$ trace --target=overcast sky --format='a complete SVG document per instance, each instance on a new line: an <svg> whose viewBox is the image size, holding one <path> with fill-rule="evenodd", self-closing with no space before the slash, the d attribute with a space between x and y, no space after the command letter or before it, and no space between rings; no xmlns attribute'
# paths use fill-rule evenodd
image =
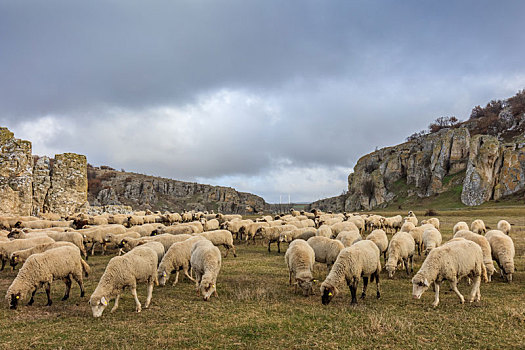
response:
<svg viewBox="0 0 525 350"><path fill-rule="evenodd" d="M372 1L269 0L103 1L48 1L0 0L0 125L9 127L19 137L33 141L33 153L41 155L69 152L87 154L88 163L176 179L223 185L260 195L270 202L278 202L280 194L295 201L310 201L339 194L347 187L347 177L358 159L376 148L402 143L408 135L427 127L436 117L453 115L465 120L475 105L483 105L492 99L509 97L525 87L525 33L523 26L525 7L524 1Z"/></svg>

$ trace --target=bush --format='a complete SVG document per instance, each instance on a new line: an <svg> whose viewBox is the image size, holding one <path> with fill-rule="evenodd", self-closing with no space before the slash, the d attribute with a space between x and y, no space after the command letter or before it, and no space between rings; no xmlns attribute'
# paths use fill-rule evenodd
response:
<svg viewBox="0 0 525 350"><path fill-rule="evenodd" d="M441 117L437 118L434 122L429 125L429 131L430 133L434 133L444 128L448 128L457 126L459 124L459 120L454 116L450 116L452 117Z"/></svg>
<svg viewBox="0 0 525 350"><path fill-rule="evenodd" d="M512 114L515 116L522 116L525 112L525 89L520 91L516 94L516 95L508 99L508 102L511 108Z"/></svg>
<svg viewBox="0 0 525 350"><path fill-rule="evenodd" d="M437 216L439 215L438 212L433 209L427 209L425 213L424 212L424 216Z"/></svg>
<svg viewBox="0 0 525 350"><path fill-rule="evenodd" d="M427 131L425 130L421 130L420 132L416 132L412 134L406 138L406 141L412 141L417 140L426 135L427 133Z"/></svg>

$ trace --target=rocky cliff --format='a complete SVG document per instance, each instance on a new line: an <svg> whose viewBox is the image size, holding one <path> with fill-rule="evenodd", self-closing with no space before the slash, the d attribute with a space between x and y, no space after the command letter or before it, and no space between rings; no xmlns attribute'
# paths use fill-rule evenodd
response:
<svg viewBox="0 0 525 350"><path fill-rule="evenodd" d="M43 212L51 212L60 214L64 216L75 212L87 204L87 196L86 157L71 153L56 155L54 159L33 157L31 142L15 138L13 133L6 128L0 128L0 214L27 215L37 215Z"/></svg>
<svg viewBox="0 0 525 350"><path fill-rule="evenodd" d="M227 213L242 213L259 212L268 209L268 205L263 198L249 193L239 192L232 188L194 183L113 170L107 167L88 167L89 189L89 202L94 206L119 205L129 205L135 209L166 210L179 212L183 210L204 210Z"/></svg>

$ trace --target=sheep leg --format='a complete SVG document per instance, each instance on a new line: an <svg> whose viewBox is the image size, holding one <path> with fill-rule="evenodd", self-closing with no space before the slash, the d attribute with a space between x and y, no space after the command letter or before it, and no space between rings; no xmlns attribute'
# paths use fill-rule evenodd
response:
<svg viewBox="0 0 525 350"><path fill-rule="evenodd" d="M450 280L450 285L453 291L456 293L460 300L460 303L463 304L464 302L464 298L462 294L461 294L457 288L457 280Z"/></svg>
<svg viewBox="0 0 525 350"><path fill-rule="evenodd" d="M277 241L278 253L282 253L280 251L280 243L281 242Z"/></svg>
<svg viewBox="0 0 525 350"><path fill-rule="evenodd" d="M136 290L136 286L132 286L131 288L131 292L134 298L136 305L136 312L139 313L140 313L142 309L141 307L141 303L139 301Z"/></svg>
<svg viewBox="0 0 525 350"><path fill-rule="evenodd" d="M4 259L2 259L2 265L0 271L3 271L5 266L6 260Z"/></svg>
<svg viewBox="0 0 525 350"><path fill-rule="evenodd" d="M233 253L234 257L237 257L236 250L234 245L232 245L232 248L231 246Z"/></svg>
<svg viewBox="0 0 525 350"><path fill-rule="evenodd" d="M115 299L115 303L113 307L110 311L112 314L117 309L119 304L120 294L118 294Z"/></svg>
<svg viewBox="0 0 525 350"><path fill-rule="evenodd" d="M178 282L179 274L179 270L177 270L175 274L175 279L172 285L173 286L175 286Z"/></svg>
<svg viewBox="0 0 525 350"><path fill-rule="evenodd" d="M70 292L72 283L71 279L68 275L68 277L64 279L64 280L66 287L65 294L61 300L64 301L68 299L69 297Z"/></svg>
<svg viewBox="0 0 525 350"><path fill-rule="evenodd" d="M476 302L480 301L481 296L480 293L481 276L475 276L474 279L473 286L470 294L469 301L470 302L476 301Z"/></svg>
<svg viewBox="0 0 525 350"><path fill-rule="evenodd" d="M29 306L33 305L34 301L34 297L36 293L37 289L38 288L35 288L32 293L31 298L28 303L27 305Z"/></svg>
<svg viewBox="0 0 525 350"><path fill-rule="evenodd" d="M93 242L91 249L91 254L93 257L94 254L95 242Z"/></svg>
<svg viewBox="0 0 525 350"><path fill-rule="evenodd" d="M368 286L368 282L369 278L363 276L363 284L364 282L362 293L360 298L363 299L365 299L366 295L366 291Z"/></svg>
<svg viewBox="0 0 525 350"><path fill-rule="evenodd" d="M46 293L48 301L46 305L46 306L50 306L52 305L52 301L50 295L51 294L50 287L51 284L48 282L47 281L45 288Z"/></svg>
<svg viewBox="0 0 525 350"><path fill-rule="evenodd" d="M352 305L357 304L357 300L356 295L357 286L356 286L352 283L350 284L348 284L351 294L352 298L351 303Z"/></svg>
<svg viewBox="0 0 525 350"><path fill-rule="evenodd" d="M413 256L410 256L410 260L411 274L415 273L414 272L413 267Z"/></svg>
<svg viewBox="0 0 525 350"><path fill-rule="evenodd" d="M408 258L404 258L402 259L405 266L406 272L407 272L407 276L410 276L409 267L409 260Z"/></svg>
<svg viewBox="0 0 525 350"><path fill-rule="evenodd" d="M147 297L146 302L144 307L147 308L149 307L152 297L153 287L154 287L153 282L152 282L148 284L147 291Z"/></svg>
<svg viewBox="0 0 525 350"><path fill-rule="evenodd" d="M105 254L107 243L103 242L105 243L102 243L102 255L106 255Z"/></svg>
<svg viewBox="0 0 525 350"><path fill-rule="evenodd" d="M229 250L230 249L228 245L224 244L226 245L222 245L226 248L226 251L224 257L225 258L228 256Z"/></svg>
<svg viewBox="0 0 525 350"><path fill-rule="evenodd" d="M437 307L439 303L439 297L440 283L436 281L434 282L435 298L435 299L432 305L434 306L432 307Z"/></svg>
<svg viewBox="0 0 525 350"><path fill-rule="evenodd" d="M289 270L289 284L291 287L292 283L292 272L293 271Z"/></svg>
<svg viewBox="0 0 525 350"><path fill-rule="evenodd" d="M376 291L377 299L380 299L381 295L380 291L380 287L379 272L376 271L375 273L376 285Z"/></svg>
<svg viewBox="0 0 525 350"><path fill-rule="evenodd" d="M191 276L190 276L188 272L189 272L189 269L185 270L184 269L185 276L192 281L196 282L195 281Z"/></svg>
<svg viewBox="0 0 525 350"><path fill-rule="evenodd" d="M270 249L271 245L271 241L268 241L268 251L270 254L271 251L271 247Z"/></svg>

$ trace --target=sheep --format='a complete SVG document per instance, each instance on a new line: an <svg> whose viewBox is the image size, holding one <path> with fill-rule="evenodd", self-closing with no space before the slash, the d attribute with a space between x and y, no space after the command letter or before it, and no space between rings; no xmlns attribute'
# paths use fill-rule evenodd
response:
<svg viewBox="0 0 525 350"><path fill-rule="evenodd" d="M434 229L434 226L430 224L425 224L421 226L415 227L409 231L410 235L414 238L415 243L418 253L419 256L421 256L421 252L423 251L423 234L425 230L430 229ZM408 223L412 226L414 224Z"/></svg>
<svg viewBox="0 0 525 350"><path fill-rule="evenodd" d="M378 215L372 215L365 219L366 226L367 226L369 230L380 229L381 229L382 225L382 217Z"/></svg>
<svg viewBox="0 0 525 350"><path fill-rule="evenodd" d="M333 234L331 227L327 225L321 225L317 230L317 236L321 236L329 238L331 238Z"/></svg>
<svg viewBox="0 0 525 350"><path fill-rule="evenodd" d="M454 234L454 238L464 238L468 240L472 241L476 243L481 247L483 255L483 262L485 265L487 271L488 281L490 282L494 273L494 264L492 258L492 252L490 244L487 239L483 236L479 235L467 230L461 230Z"/></svg>
<svg viewBox="0 0 525 350"><path fill-rule="evenodd" d="M181 225L185 225L190 227L193 229L193 233L199 233L204 232L204 228L202 224L200 222L196 221L191 221L193 222L188 222Z"/></svg>
<svg viewBox="0 0 525 350"><path fill-rule="evenodd" d="M218 297L216 286L216 282L221 266L221 254L218 248L209 241L202 240L195 243L191 249L191 255L190 262L192 270L195 274L196 291L201 293L205 301L208 301L212 294Z"/></svg>
<svg viewBox="0 0 525 350"><path fill-rule="evenodd" d="M408 276L410 275L409 266L411 267L411 271L413 272L413 258L415 247L415 242L413 237L409 233L403 232L399 232L393 236L390 242L388 249L388 260L385 265L385 268L388 273L389 278L393 278L395 271L400 260L403 261Z"/></svg>
<svg viewBox="0 0 525 350"><path fill-rule="evenodd" d="M350 304L356 304L357 300L356 296L359 279L363 277L363 290L361 295L361 299L365 299L369 277L371 282L376 281L376 295L378 299L381 297L380 288L379 274L381 270L380 255L379 249L373 241L364 240L342 250L336 260L329 274L321 285L322 305L328 305L334 296L338 294L337 285L341 283L345 280L350 290L352 298Z"/></svg>
<svg viewBox="0 0 525 350"><path fill-rule="evenodd" d="M350 246L356 242L362 240L362 236L360 235L359 231L343 231L339 233L335 239L336 239L342 242L345 247L349 247Z"/></svg>
<svg viewBox="0 0 525 350"><path fill-rule="evenodd" d="M311 237L315 236L318 230L312 227L306 227L304 228L298 228L290 230L286 230L282 232L279 238L280 243L281 242L285 242L289 243L297 239L301 239L305 240L305 241Z"/></svg>
<svg viewBox="0 0 525 350"><path fill-rule="evenodd" d="M108 233L104 238L104 244L115 244L113 245L119 246L123 238L139 238L142 236L137 232L133 231L129 231L127 232L122 234L118 234Z"/></svg>
<svg viewBox="0 0 525 350"><path fill-rule="evenodd" d="M294 285L294 292L297 292L297 285L303 290L303 294L307 296L313 293L312 285L313 281L313 276L312 274L315 261L315 253L311 246L306 241L301 239L297 239L290 243L290 245L285 254L285 262L289 271L289 285Z"/></svg>
<svg viewBox="0 0 525 350"><path fill-rule="evenodd" d="M89 304L91 306L93 317L100 317L110 301L115 297L115 303L110 312L114 312L118 306L120 296L124 289L129 287L136 303L136 312L141 312L142 308L137 295L136 288L138 282L147 282L147 298L144 307L148 308L151 301L154 284L158 285L157 274L158 255L155 251L148 247L140 246L121 256L115 256L109 262L96 288L90 297Z"/></svg>
<svg viewBox="0 0 525 350"><path fill-rule="evenodd" d="M72 282L71 277L77 282L81 291L80 297L84 297L83 273L87 276L90 271L89 265L80 257L80 250L76 247L71 247L65 246L48 250L42 253L31 255L26 261L20 270L17 276L7 290L6 297L11 309L16 309L19 301L23 300L30 291L32 293L28 305L34 304L34 296L37 290L41 286L45 286L48 301L46 306L52 306L52 301L50 295L51 284L54 280L63 279L67 287L62 301L68 300Z"/></svg>
<svg viewBox="0 0 525 350"><path fill-rule="evenodd" d="M176 226L172 226L162 227L157 229L151 232L151 235L168 234L176 235L185 234L193 234L194 230L191 226L183 225L174 225Z"/></svg>
<svg viewBox="0 0 525 350"><path fill-rule="evenodd" d="M403 223L403 218L401 215L397 215L397 216L385 218L382 218L381 223L382 221L382 225L387 233L389 228L394 233L399 229L400 229Z"/></svg>
<svg viewBox="0 0 525 350"><path fill-rule="evenodd" d="M77 232L47 232L47 236L48 236L57 242L61 241L64 242L68 242L72 243L79 248L82 255L86 258L87 258L87 252L84 245L83 240L83 235Z"/></svg>
<svg viewBox="0 0 525 350"><path fill-rule="evenodd" d="M330 271L330 267L334 264L341 250L345 248L343 244L340 241L320 236L315 236L308 239L307 243L311 246L315 253L315 261L321 263L327 264L328 271Z"/></svg>
<svg viewBox="0 0 525 350"><path fill-rule="evenodd" d="M156 234L164 228L164 225L160 224L154 224L156 223L152 224L146 224L142 225L134 226L128 229L127 232L136 232L140 234L142 236L148 236L153 235L154 231ZM168 232L164 232L162 233L166 233Z"/></svg>
<svg viewBox="0 0 525 350"><path fill-rule="evenodd" d="M216 219L213 219L209 220L205 220L204 223L203 221L204 231L206 231L218 230L220 225L218 220Z"/></svg>
<svg viewBox="0 0 525 350"><path fill-rule="evenodd" d="M182 218L182 222L189 222L193 220L193 214L190 212L185 212L181 214Z"/></svg>
<svg viewBox="0 0 525 350"><path fill-rule="evenodd" d="M41 244L25 249L15 251L10 254L9 258L10 264L14 270L17 264L23 264L27 259L27 258L33 254L41 253L50 249L65 246L70 246L77 247L73 243L69 242L55 242L49 243Z"/></svg>
<svg viewBox="0 0 525 350"><path fill-rule="evenodd" d="M450 241L443 245L432 250L423 263L420 269L412 279L413 289L413 298L420 299L424 291L434 282L435 298L433 303L433 307L437 307L439 303L439 297L440 285L443 280L448 280L452 289L458 296L462 305L464 302L464 298L457 288L457 284L460 279L467 276L473 279L473 285L468 302L479 301L481 297L480 290L481 279L488 281L486 268L483 262L483 254L479 245L474 242L463 239Z"/></svg>
<svg viewBox="0 0 525 350"><path fill-rule="evenodd" d="M483 234L487 232L486 229L485 225L483 221L479 219L475 220L471 223L470 230L471 231L478 234Z"/></svg>
<svg viewBox="0 0 525 350"><path fill-rule="evenodd" d="M416 227L412 222L404 222L400 229L400 232L406 232L408 233Z"/></svg>
<svg viewBox="0 0 525 350"><path fill-rule="evenodd" d="M119 246L124 252L128 252L139 245L144 244L151 241L155 241L163 244L165 252L167 251L172 244L182 241L192 237L192 235L185 234L177 235L164 234L160 235L147 237L143 237L135 239L131 238L123 238Z"/></svg>
<svg viewBox="0 0 525 350"><path fill-rule="evenodd" d="M236 251L235 247L233 243L233 237L231 233L227 230L214 230L216 231L205 232L197 234L207 239L212 242L216 247L221 245L226 248L226 252L224 256L225 259L228 255L231 248L234 256L237 257Z"/></svg>
<svg viewBox="0 0 525 350"><path fill-rule="evenodd" d="M257 223L252 223L247 226L246 229L246 235L245 239L249 244L249 239L252 238L253 240L254 245L255 243L255 237L260 227L268 227L269 225L268 223L264 222L255 222Z"/></svg>
<svg viewBox="0 0 525 350"><path fill-rule="evenodd" d="M93 216L88 218L88 224L91 225L107 225L108 223L108 218L105 216L97 215L99 216Z"/></svg>
<svg viewBox="0 0 525 350"><path fill-rule="evenodd" d="M431 224L432 225L438 230L440 229L440 224L439 219L435 218L429 218L431 219L421 221L421 225L427 224Z"/></svg>
<svg viewBox="0 0 525 350"><path fill-rule="evenodd" d="M418 220L417 217L413 216L407 216L409 217L405 217L404 220L405 224L406 222L410 222L415 226L419 225L418 224Z"/></svg>
<svg viewBox="0 0 525 350"><path fill-rule="evenodd" d="M144 218L143 216L135 215L131 215L129 216L128 216L126 224L127 227L130 227L138 225L143 225L144 223Z"/></svg>
<svg viewBox="0 0 525 350"><path fill-rule="evenodd" d="M359 230L361 234L365 229L365 221L362 217L358 216L352 216L348 218L347 221L353 223Z"/></svg>
<svg viewBox="0 0 525 350"><path fill-rule="evenodd" d="M442 241L442 236L440 232L436 229L434 227L427 229L423 232L422 241L423 239L423 245L425 249L425 255L429 255L427 254L433 249L440 246Z"/></svg>
<svg viewBox="0 0 525 350"><path fill-rule="evenodd" d="M460 221L455 224L453 228L453 234L455 234L459 231L463 231L463 230L467 231L471 230L470 229L467 223L462 221Z"/></svg>
<svg viewBox="0 0 525 350"><path fill-rule="evenodd" d="M508 283L512 282L512 279L515 268L514 263L515 249L514 244L512 238L501 231L497 230L491 230L486 233L485 237L488 241L491 247L492 257L498 265L502 278L506 279Z"/></svg>
<svg viewBox="0 0 525 350"><path fill-rule="evenodd" d="M164 286L169 279L172 271L176 271L175 277L175 281L173 282L173 286L178 283L179 271L182 270L185 276L192 281L196 281L190 276L190 269L191 249L195 243L201 240L205 240L206 238L199 236L195 236L184 241L173 244L167 251L159 265L158 270L158 278L160 286Z"/></svg>
<svg viewBox="0 0 525 350"><path fill-rule="evenodd" d="M45 236L43 237L38 237L27 239L19 239L11 241L5 242L0 242L0 258L2 261L2 265L0 271L4 269L6 261L8 260L10 255L15 251L30 248L37 245L41 244L50 243L56 242L50 237Z"/></svg>
<svg viewBox="0 0 525 350"><path fill-rule="evenodd" d="M261 227L259 230L261 235L264 240L268 240L268 252L271 252L271 243L277 243L278 253L280 253L280 246L281 240L280 242L281 235L284 231L293 226L289 225L281 225L283 226L279 226Z"/></svg>
<svg viewBox="0 0 525 350"><path fill-rule="evenodd" d="M369 240L370 240L375 243L380 251L380 255L382 253L384 256L385 263L386 261L386 252L388 248L388 238L384 230L379 229L373 231L364 239Z"/></svg>
<svg viewBox="0 0 525 350"><path fill-rule="evenodd" d="M120 234L125 233L127 230L123 225L111 224L106 225L85 229L76 232L83 234L84 238L84 242L87 246L87 244L92 243L90 250L93 257L94 253L95 244L100 244L103 250L102 255L104 255L105 251L104 237L109 233Z"/></svg>
<svg viewBox="0 0 525 350"><path fill-rule="evenodd" d="M356 225L355 224L351 222L345 221L346 222L342 222L331 225L332 233L332 238L336 237L340 232L345 231L355 231L360 232Z"/></svg>
<svg viewBox="0 0 525 350"><path fill-rule="evenodd" d="M501 231L507 235L509 235L511 230L511 227L510 223L505 220L500 220L497 225L497 229Z"/></svg>
<svg viewBox="0 0 525 350"><path fill-rule="evenodd" d="M157 264L160 264L165 254L165 248L163 244L159 242L155 241L149 241L145 243L140 245L142 247L147 247L153 250L157 254L158 260Z"/></svg>
<svg viewBox="0 0 525 350"><path fill-rule="evenodd" d="M247 226L253 223L253 221L251 220L238 220L236 221L229 221L224 223L223 227L228 230L234 235L235 235L236 239L242 239L242 234L246 232Z"/></svg>

